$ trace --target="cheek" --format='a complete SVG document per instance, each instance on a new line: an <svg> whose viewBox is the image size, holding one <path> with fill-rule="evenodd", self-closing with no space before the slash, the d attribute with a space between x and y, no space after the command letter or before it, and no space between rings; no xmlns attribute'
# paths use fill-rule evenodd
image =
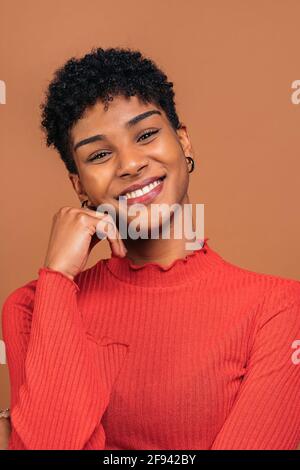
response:
<svg viewBox="0 0 300 470"><path fill-rule="evenodd" d="M180 158L176 162L173 167L169 167L168 177L169 177L170 188L172 188L175 193L181 196L183 194L187 191L189 183L189 177L188 168L185 161L184 156L180 155Z"/></svg>
<svg viewBox="0 0 300 470"><path fill-rule="evenodd" d="M187 172L182 171L180 175L181 176L177 178L176 187L176 195L178 200L181 200L183 196L187 193L189 184L189 179L187 174L185 173Z"/></svg>
<svg viewBox="0 0 300 470"><path fill-rule="evenodd" d="M159 201L161 203L172 204L176 203L180 204L184 198L187 191L188 185L188 179L182 170L180 173L175 172L170 172L165 180L165 186L164 190L161 194Z"/></svg>
<svg viewBox="0 0 300 470"><path fill-rule="evenodd" d="M106 177L105 174L98 172L94 171L93 174L87 175L85 179L85 187L89 195L94 198L97 202L101 203L104 199L106 200L110 198L112 193L111 186L111 178Z"/></svg>

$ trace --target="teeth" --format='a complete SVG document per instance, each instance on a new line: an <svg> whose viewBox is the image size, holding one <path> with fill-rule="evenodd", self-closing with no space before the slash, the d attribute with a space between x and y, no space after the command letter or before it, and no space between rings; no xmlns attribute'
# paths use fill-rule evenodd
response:
<svg viewBox="0 0 300 470"><path fill-rule="evenodd" d="M162 182L162 179L159 179L154 182L147 185L142 188L135 191L129 192L122 196L125 196L127 200L128 199L142 196L142 195L146 194Z"/></svg>

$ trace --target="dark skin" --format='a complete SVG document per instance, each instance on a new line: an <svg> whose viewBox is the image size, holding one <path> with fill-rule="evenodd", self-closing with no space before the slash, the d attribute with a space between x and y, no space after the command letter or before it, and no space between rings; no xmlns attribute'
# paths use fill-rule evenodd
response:
<svg viewBox="0 0 300 470"><path fill-rule="evenodd" d="M8 446L10 436L11 432L11 426L10 419L6 418L1 418L0 421L0 450L6 450Z"/></svg>
<svg viewBox="0 0 300 470"><path fill-rule="evenodd" d="M105 140L91 142L80 146L73 151L73 156L79 175L69 173L69 177L80 201L88 200L88 207L106 203L112 204L116 211L117 218L116 223L118 228L120 216L117 197L124 189L135 183L140 183L143 179L155 176L166 175L163 189L152 203L164 203L171 205L175 203L182 205L190 202L187 192L189 181L189 175L187 161L185 157L192 156L192 145L185 125L175 131L171 125L164 111L156 105L151 103L145 104L135 96L128 99L122 96L115 96L113 100L109 102L109 107L106 112L104 104L100 101L86 111L83 118L76 122L70 132L70 136L73 150L78 143L87 138L101 133L106 136ZM164 265L168 265L174 260L183 257L189 253L185 246L185 242L196 240L186 240L184 233L182 239L175 239L171 237L167 239L137 239L123 238L123 242L127 250L127 257L137 264L142 264L146 262L158 262ZM152 114L129 128L124 124L134 117L150 110L159 110L162 114ZM148 209L148 226L152 223L150 217L150 203ZM157 130L157 134L143 134ZM87 161L97 155L96 161ZM128 217L128 224L135 217ZM171 234L173 234L173 225L171 221ZM162 218L158 224L161 228Z"/></svg>
<svg viewBox="0 0 300 470"><path fill-rule="evenodd" d="M90 207L105 203L113 204L118 213L118 201L114 198L128 186L147 177L166 174L165 186L155 202L159 203L178 204L189 203L188 191L189 176L185 156L192 156L192 148L186 127L174 131L164 112L160 115L153 114L129 129L124 128L124 123L133 117L148 110L159 109L154 104L143 104L134 96L128 101L122 97L115 98L109 105L109 110L105 113L103 104L99 103L87 111L84 118L77 122L71 131L73 145L86 138L100 133L109 136L109 141L95 142L79 147L73 152L79 175L69 173L69 177L81 202L88 199ZM101 219L100 215L95 216L93 211L87 209L63 208L55 215L45 263L45 265L62 272L72 279L78 270L83 268L92 245L96 242L94 231L96 225ZM175 259L183 257L187 254L185 247L186 238L176 240L172 239L142 240L123 239L127 251L127 256L137 264L154 261L167 265ZM9 420L0 418L0 449L7 449L11 429ZM101 162L87 163L87 159L96 153L104 150L110 153ZM149 129L160 129L160 133L152 135L142 143L137 139ZM121 246L117 242L111 245L115 253L121 253ZM65 264L67 252L69 264ZM69 258L73 258L72 264Z"/></svg>
<svg viewBox="0 0 300 470"><path fill-rule="evenodd" d="M116 224L119 224L119 206L117 198L130 184L139 183L147 177L166 175L161 193L156 196L153 203L162 203L170 205L190 203L187 192L189 180L188 166L185 157L192 155L191 143L185 125L175 132L164 112L152 103L144 104L136 97L126 98L118 96L110 104L107 112L104 108L104 104L100 102L88 109L83 117L72 128L70 134L73 147L81 141L97 134L106 134L106 139L79 146L74 151L74 159L80 175L68 174L80 201L88 200L88 206L93 207L106 203L111 204L115 207L117 217ZM87 208L62 207L54 216L44 266L61 272L72 280L84 268L92 247L100 241L95 231L106 227L103 214ZM137 264L152 261L167 265L189 253L185 248L185 242L194 240L167 238L133 240L129 238L121 240L117 231L117 238L113 240L108 238L113 253L121 257L126 255ZM6 450L11 430L9 420L0 419L0 448ZM151 109L161 113L149 115L130 127L124 126L126 122ZM105 150L108 154L102 160L88 161L95 154ZM150 203L147 207L148 221L153 225L150 215ZM159 131L152 135L145 133L151 129ZM135 217L127 217L129 222ZM157 223L161 226L162 218ZM171 235L173 227L171 222Z"/></svg>

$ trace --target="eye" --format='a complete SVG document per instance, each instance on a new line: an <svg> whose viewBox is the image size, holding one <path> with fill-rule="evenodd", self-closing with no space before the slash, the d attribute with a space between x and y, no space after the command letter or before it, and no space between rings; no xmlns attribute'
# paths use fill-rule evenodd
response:
<svg viewBox="0 0 300 470"><path fill-rule="evenodd" d="M138 141L141 140L145 140L152 136L153 135L158 133L160 129L156 129L158 130L147 131L139 137ZM108 152L102 151L104 152L99 152L97 153L88 160L90 162L103 159L109 152ZM103 157L100 156L104 154L104 157L102 156ZM142 139L143 138L145 139Z"/></svg>
<svg viewBox="0 0 300 470"><path fill-rule="evenodd" d="M144 132L146 133L142 134L138 140L139 141L140 139L144 140L146 140L141 138L147 136L149 137L146 137L146 139L150 137L150 136L159 132L159 128L158 130L149 131L151 130Z"/></svg>
<svg viewBox="0 0 300 470"><path fill-rule="evenodd" d="M103 158L105 157L103 157L97 158L101 155L105 154L105 155L109 153L110 152L106 152L102 151L104 152L99 152L97 153L88 160L90 162L95 160L99 160Z"/></svg>

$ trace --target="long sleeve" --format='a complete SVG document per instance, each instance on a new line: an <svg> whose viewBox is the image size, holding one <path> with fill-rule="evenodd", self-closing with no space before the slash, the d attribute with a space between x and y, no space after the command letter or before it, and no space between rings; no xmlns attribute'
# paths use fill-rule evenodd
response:
<svg viewBox="0 0 300 470"><path fill-rule="evenodd" d="M207 249L198 251L166 267L157 263L135 265L127 258L112 256L79 273L74 282L61 273L41 268L38 278L13 292L3 306L3 333L11 382L12 434L8 449L80 449L84 450L173 449L256 449L293 450L300 445L300 282L246 270L226 262L207 245Z"/></svg>
<svg viewBox="0 0 300 470"><path fill-rule="evenodd" d="M299 349L300 341L300 297L298 288L296 295L291 296L289 301L284 306L280 306L280 294L272 297L272 301L268 302L267 312L261 320L251 351L247 367L247 371L244 377L233 407L224 423L211 448L213 450L229 449L272 450L295 450L300 442L300 353Z"/></svg>
<svg viewBox="0 0 300 470"><path fill-rule="evenodd" d="M46 268L40 268L33 302L29 302L26 296L11 294L5 301L2 312L3 337L6 347L11 386L11 407L12 435L8 449L84 449L90 438L97 439L97 447L103 450L105 443L105 434L100 421L109 399L110 386L117 374L119 368L115 358L119 356L120 362L128 350L124 346L107 341L102 343L91 338L85 331L77 300L79 289L78 285L59 272ZM109 345L117 349L117 354L111 355ZM105 374L111 362L114 369Z"/></svg>

